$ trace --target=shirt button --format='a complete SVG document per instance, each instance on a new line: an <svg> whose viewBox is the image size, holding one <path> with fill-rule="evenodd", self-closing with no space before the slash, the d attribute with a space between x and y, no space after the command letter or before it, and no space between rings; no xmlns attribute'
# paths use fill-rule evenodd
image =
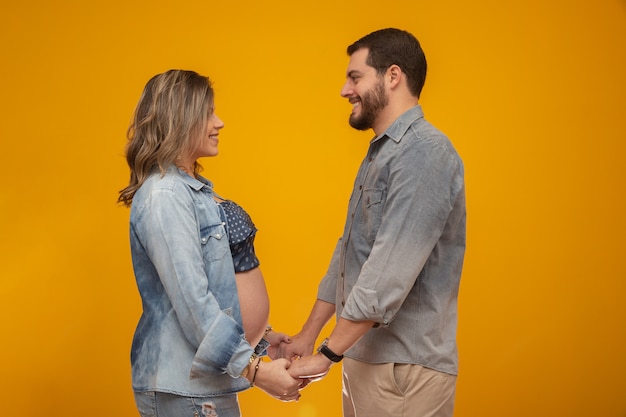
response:
<svg viewBox="0 0 626 417"><path fill-rule="evenodd" d="M222 236L220 234L216 234L216 236L218 239Z"/></svg>
<svg viewBox="0 0 626 417"><path fill-rule="evenodd" d="M206 242L206 238L202 238L201 240L203 243Z"/></svg>
<svg viewBox="0 0 626 417"><path fill-rule="evenodd" d="M362 185L359 185L359 190L362 190Z"/></svg>

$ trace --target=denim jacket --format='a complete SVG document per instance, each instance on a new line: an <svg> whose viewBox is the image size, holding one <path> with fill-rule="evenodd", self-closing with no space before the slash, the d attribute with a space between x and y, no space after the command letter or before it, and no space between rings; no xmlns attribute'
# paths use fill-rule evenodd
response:
<svg viewBox="0 0 626 417"><path fill-rule="evenodd" d="M338 316L353 321L374 321L378 324L346 352L346 356L370 363L408 363L417 364L451 374L457 374L456 326L457 322L457 298L465 249L466 223L464 172L462 161L447 137L425 120L420 106L415 106L399 117L383 134L374 138L358 172L350 200L343 236L337 245L327 273L319 287L318 298L336 305Z"/></svg>
<svg viewBox="0 0 626 417"><path fill-rule="evenodd" d="M131 356L133 390L138 391L160 391L189 396L209 396L242 391L250 386L246 378L237 378L248 364L253 349L245 339L241 318L234 270L224 223L218 206L213 198L212 184L204 178L195 179L172 166L163 177L158 171L150 175L134 196L130 216L130 241L134 273L144 309L134 335Z"/></svg>

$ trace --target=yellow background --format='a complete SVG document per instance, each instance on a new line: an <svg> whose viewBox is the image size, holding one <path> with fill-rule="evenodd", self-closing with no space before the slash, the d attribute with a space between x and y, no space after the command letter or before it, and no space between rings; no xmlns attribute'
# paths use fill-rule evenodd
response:
<svg viewBox="0 0 626 417"><path fill-rule="evenodd" d="M206 176L214 181L218 192L241 203L251 214L260 230L257 242L272 301L271 323L278 329L295 334L306 317L342 226L351 184L371 133L356 132L346 124L350 106L339 95L347 62L345 46L372 30L393 25L413 32L423 43L430 67L422 101L427 118L450 136L465 161L468 205L468 246L460 296L459 344L461 365L455 417L626 416L626 293L624 165L626 132L626 4L625 0L427 1L412 0L310 1L50 1L3 1L0 7L0 123L2 183L0 194L0 413L4 416L136 416L130 387L129 345L141 309L131 269L127 234L128 210L115 205L118 190L127 183L128 173L123 156L127 124L144 83L153 75L171 68L194 69L215 79L217 113L225 122L218 158L203 161ZM240 395L244 416L340 416L340 371L337 366L324 381L309 386L298 404L281 404L255 388Z"/></svg>

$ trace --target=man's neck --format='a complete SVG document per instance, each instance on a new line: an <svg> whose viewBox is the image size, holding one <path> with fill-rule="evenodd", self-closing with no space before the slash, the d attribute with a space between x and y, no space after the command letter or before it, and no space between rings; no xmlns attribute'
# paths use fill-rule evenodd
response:
<svg viewBox="0 0 626 417"><path fill-rule="evenodd" d="M418 100L414 98L398 101L395 103L389 103L378 116L372 128L376 136L378 136L385 132L390 125L399 117L407 111L418 104Z"/></svg>

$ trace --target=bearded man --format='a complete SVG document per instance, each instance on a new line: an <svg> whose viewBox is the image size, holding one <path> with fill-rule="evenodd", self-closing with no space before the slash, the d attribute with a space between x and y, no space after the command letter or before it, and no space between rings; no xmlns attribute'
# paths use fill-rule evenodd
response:
<svg viewBox="0 0 626 417"><path fill-rule="evenodd" d="M343 360L343 417L389 416L452 417L458 368L456 336L457 324L457 299L465 249L466 233L465 189L463 163L448 138L427 121L418 102L426 76L426 60L418 39L406 31L389 28L370 33L347 48L350 59L341 93L353 106L348 123L357 130L373 130L375 135L358 172L350 200L343 235L336 246L328 271L319 285L317 299L301 331L280 348L284 356L294 360L289 370L292 376L312 380L323 378L333 364ZM334 314L337 320L334 329L312 356L313 348L320 332Z"/></svg>

